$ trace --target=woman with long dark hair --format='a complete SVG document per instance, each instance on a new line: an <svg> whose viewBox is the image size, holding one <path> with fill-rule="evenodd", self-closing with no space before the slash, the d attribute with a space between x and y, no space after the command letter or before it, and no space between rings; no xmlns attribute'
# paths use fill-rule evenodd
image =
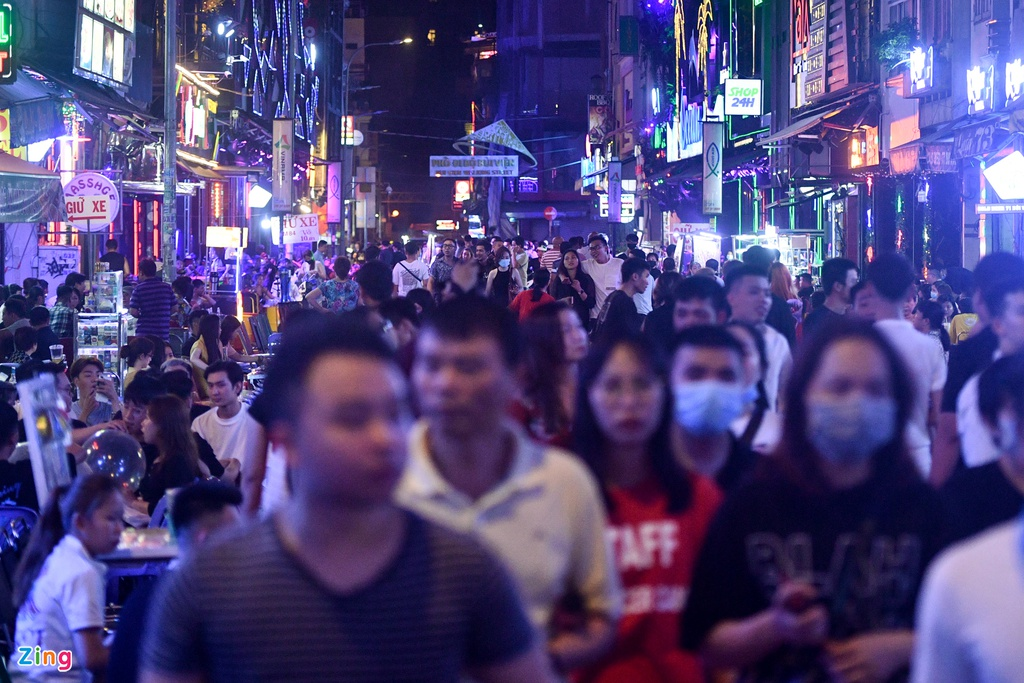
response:
<svg viewBox="0 0 1024 683"><path fill-rule="evenodd" d="M577 366L588 352L588 337L586 331L574 310L562 301L539 307L522 325L526 357L523 399L513 410L514 415L535 438L547 444L568 449L572 447L572 432L577 386Z"/></svg>
<svg viewBox="0 0 1024 683"><path fill-rule="evenodd" d="M700 554L685 614L683 644L700 651L711 668L741 670L745 681L890 681L905 676L912 651L915 602L926 566L943 545L942 509L936 493L922 482L902 437L914 406L913 384L898 354L873 326L841 320L806 341L788 386L782 439L772 457L762 459L759 475L725 502Z"/></svg>
<svg viewBox="0 0 1024 683"><path fill-rule="evenodd" d="M220 321L220 341L226 357L237 362L244 362L251 363L256 361L255 357L244 354L245 349L242 337L242 323L235 316L227 315Z"/></svg>
<svg viewBox="0 0 1024 683"><path fill-rule="evenodd" d="M625 614L620 622L613 648L601 663L581 673L579 680L588 683L622 683L634 681L703 681L697 658L679 648L680 620L697 554L722 495L710 479L687 471L674 458L671 445L672 393L667 383L668 370L660 349L649 340L625 338L597 345L581 364L575 431L575 449L595 474L608 510L608 538L625 593Z"/></svg>
<svg viewBox="0 0 1024 683"><path fill-rule="evenodd" d="M226 357L220 340L221 328L220 318L216 315L210 314L200 319L199 326L199 338L194 344L190 352L190 359L193 365L201 371L205 371L207 366Z"/></svg>
<svg viewBox="0 0 1024 683"><path fill-rule="evenodd" d="M158 454L150 466L139 488L139 496L147 503L150 515L161 497L170 489L188 485L201 475L196 442L191 429L191 421L187 404L177 396L167 395L153 398L147 407L147 415L142 424L142 430L144 442L156 446Z"/></svg>
<svg viewBox="0 0 1024 683"><path fill-rule="evenodd" d="M94 558L111 552L117 547L122 529L123 504L120 485L108 476L95 474L76 479L70 487L60 487L54 490L31 534L28 545L14 577L14 603L18 610L14 654L9 662L13 673L34 681L91 681L91 674L102 674L106 669L110 651L103 643L105 592L105 567ZM43 666L21 666L17 654L22 648L33 649L57 653L60 658ZM71 652L70 658L60 653Z"/></svg>
<svg viewBox="0 0 1024 683"><path fill-rule="evenodd" d="M533 281L530 288L519 293L511 302L510 309L517 314L520 322L524 321L535 311L541 307L550 304L555 303L555 299L545 291L550 281L550 271L540 269L535 272Z"/></svg>
<svg viewBox="0 0 1024 683"><path fill-rule="evenodd" d="M568 242L561 244L562 259L556 272L549 285L549 292L556 300L568 303L576 312L585 327L590 324L590 313L596 304L596 288L593 278L583 271L577 252L571 248Z"/></svg>

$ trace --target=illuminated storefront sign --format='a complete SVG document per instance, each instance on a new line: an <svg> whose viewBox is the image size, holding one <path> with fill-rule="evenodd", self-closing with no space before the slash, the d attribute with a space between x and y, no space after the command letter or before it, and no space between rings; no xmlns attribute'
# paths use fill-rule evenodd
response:
<svg viewBox="0 0 1024 683"><path fill-rule="evenodd" d="M667 133L667 161L671 163L703 154L703 106L699 104L689 104L683 110L681 120L677 119L668 124Z"/></svg>
<svg viewBox="0 0 1024 683"><path fill-rule="evenodd" d="M0 5L0 84L12 83L16 80L15 67L13 20L13 6L9 3L3 1Z"/></svg>
<svg viewBox="0 0 1024 683"><path fill-rule="evenodd" d="M135 54L135 0L79 0L78 4L74 74L122 89L130 87L132 83L132 65Z"/></svg>
<svg viewBox="0 0 1024 683"><path fill-rule="evenodd" d="M629 222L634 219L636 210L636 197L634 193L623 192L621 195L621 222ZM607 194L599 194L599 213L600 217L607 218L609 213L609 203Z"/></svg>
<svg viewBox="0 0 1024 683"><path fill-rule="evenodd" d="M926 50L916 46L911 52L909 58L909 68L910 94L915 95L934 88L934 50L930 47Z"/></svg>
<svg viewBox="0 0 1024 683"><path fill-rule="evenodd" d="M760 116L762 112L762 81L755 79L727 79L725 83L725 115Z"/></svg>
<svg viewBox="0 0 1024 683"><path fill-rule="evenodd" d="M1005 76L1006 94L1007 103L1012 103L1021 100L1024 96L1024 62L1019 58L1006 64L1006 72Z"/></svg>
<svg viewBox="0 0 1024 683"><path fill-rule="evenodd" d="M602 172L606 170L608 162L601 150L597 148L591 157L584 157L580 161L582 188L586 188L593 187L597 190L603 190L605 184L602 180L603 176Z"/></svg>
<svg viewBox="0 0 1024 683"><path fill-rule="evenodd" d="M967 93L969 108L969 113L979 113L989 111L993 108L993 67L980 67L976 66L968 71L966 76L967 82Z"/></svg>

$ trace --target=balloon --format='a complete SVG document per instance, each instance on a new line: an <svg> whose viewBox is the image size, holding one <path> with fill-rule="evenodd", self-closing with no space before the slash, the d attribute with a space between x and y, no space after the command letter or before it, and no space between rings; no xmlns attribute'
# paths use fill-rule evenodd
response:
<svg viewBox="0 0 1024 683"><path fill-rule="evenodd" d="M114 430L102 430L85 443L86 454L85 463L95 473L107 475L114 479L132 492L136 492L146 472L145 458L140 444L132 437L126 433Z"/></svg>

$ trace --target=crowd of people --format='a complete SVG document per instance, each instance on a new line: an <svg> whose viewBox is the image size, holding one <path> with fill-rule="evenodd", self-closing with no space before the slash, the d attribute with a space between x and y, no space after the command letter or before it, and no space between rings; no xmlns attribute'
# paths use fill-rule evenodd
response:
<svg viewBox="0 0 1024 683"><path fill-rule="evenodd" d="M227 343L238 328L211 315L198 316L190 358L157 359L159 349L141 336L129 350L135 372L120 399L92 363L24 365L54 375L70 409L77 443L103 426L123 428L144 444L148 472L137 496L126 496L97 475L80 477L42 511L15 582L16 643L75 652L73 672L149 682L260 680L686 682L731 675L745 681L1015 681L1024 667L1013 633L1024 620L1019 555L1024 494L1024 261L1006 252L988 255L955 291L939 272L919 273L900 254L879 254L863 269L841 257L822 263L819 276L791 274L770 250L752 246L736 261L682 264L640 250L634 237L617 257L603 234L560 241L534 259L519 239L469 242L447 237L428 264L414 243L388 265L369 248L359 269L338 257L288 320L253 406L240 402L243 374ZM151 512L168 489L178 489L170 511L182 550L182 562L126 605L112 650L102 640L101 555L115 544L123 505ZM0 406L0 476L15 476L5 436L17 431L17 413ZM53 680L12 660L18 674ZM193 375L201 363L207 401Z"/></svg>

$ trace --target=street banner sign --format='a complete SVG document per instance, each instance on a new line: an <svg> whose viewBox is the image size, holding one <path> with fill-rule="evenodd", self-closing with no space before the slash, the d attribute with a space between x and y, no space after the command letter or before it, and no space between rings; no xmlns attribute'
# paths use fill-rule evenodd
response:
<svg viewBox="0 0 1024 683"><path fill-rule="evenodd" d="M272 211L288 211L292 209L293 199L293 182L292 175L293 163L294 119L275 119L273 123L272 166Z"/></svg>
<svg viewBox="0 0 1024 683"><path fill-rule="evenodd" d="M319 220L316 214L307 214L285 215L284 222L283 240L285 244L306 243L316 242L320 239L319 224Z"/></svg>
<svg viewBox="0 0 1024 683"><path fill-rule="evenodd" d="M486 177L517 177L519 173L519 157L515 155L484 155L476 156L446 155L446 156L430 156L430 175L434 177L451 178Z"/></svg>

